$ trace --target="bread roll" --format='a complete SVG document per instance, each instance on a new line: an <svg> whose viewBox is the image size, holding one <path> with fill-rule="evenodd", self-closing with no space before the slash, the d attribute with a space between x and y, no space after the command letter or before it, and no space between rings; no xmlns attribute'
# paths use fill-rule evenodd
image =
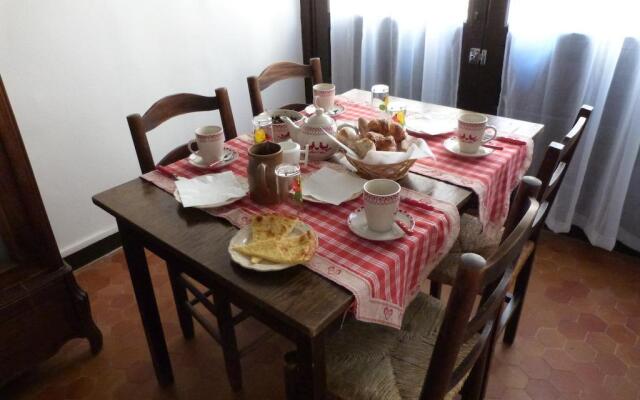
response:
<svg viewBox="0 0 640 400"><path fill-rule="evenodd" d="M377 132L371 131L364 133L363 137L367 138L371 140L376 144L376 143L384 138L384 135L381 134Z"/></svg>
<svg viewBox="0 0 640 400"><path fill-rule="evenodd" d="M375 132L380 133L381 127L379 120L375 119L370 121L369 121L367 126L367 130L371 132Z"/></svg>
<svg viewBox="0 0 640 400"><path fill-rule="evenodd" d="M392 136L384 136L383 139L375 143L376 147L376 150L381 151L397 151L397 146L395 140Z"/></svg>
<svg viewBox="0 0 640 400"><path fill-rule="evenodd" d="M356 141L355 141L353 146L352 149L360 158L364 158L368 152L375 149L375 146L373 141L367 138L363 138Z"/></svg>
<svg viewBox="0 0 640 400"><path fill-rule="evenodd" d="M394 138L397 144L403 141L406 137L407 136L405 131L403 127L399 124L395 122L391 122L389 125L389 134L394 137Z"/></svg>
<svg viewBox="0 0 640 400"><path fill-rule="evenodd" d="M390 121L386 119L380 119L376 120L378 121L379 130L375 131L387 136L388 136L390 131L389 124Z"/></svg>
<svg viewBox="0 0 640 400"><path fill-rule="evenodd" d="M406 152L410 146L411 145L411 141L407 139L405 139L397 143L398 151Z"/></svg>
<svg viewBox="0 0 640 400"><path fill-rule="evenodd" d="M348 146L351 147L355 141L359 139L359 137L355 129L351 127L342 127L338 132L336 137L339 141Z"/></svg>
<svg viewBox="0 0 640 400"><path fill-rule="evenodd" d="M365 118L361 117L358 120L358 127L360 135L363 136L365 133L369 131L368 126L368 122Z"/></svg>

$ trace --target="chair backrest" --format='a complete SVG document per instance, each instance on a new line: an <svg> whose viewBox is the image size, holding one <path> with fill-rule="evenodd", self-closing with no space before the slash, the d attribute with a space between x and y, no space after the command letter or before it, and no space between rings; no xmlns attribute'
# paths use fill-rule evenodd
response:
<svg viewBox="0 0 640 400"><path fill-rule="evenodd" d="M226 141L237 136L235 124L228 94L226 88L219 88L215 90L216 97L210 97L192 94L176 94L165 97L154 103L143 115L137 114L128 115L127 119L142 173L154 170L156 164L153 159L147 137L147 133L171 118L188 113L195 112L219 110ZM162 158L158 164L163 165L169 164L189 155L188 147L183 144L170 152Z"/></svg>
<svg viewBox="0 0 640 400"><path fill-rule="evenodd" d="M431 361L424 383L420 400L441 400L449 391L457 386L468 376L480 357L490 345L495 324L503 303L510 280L512 270L525 242L530 236L533 222L539 209L539 204L536 198L541 182L535 177L524 177L512 207L518 210L519 220L516 226L500 245L496 252L487 260L476 254L468 253L462 255L460 267L447 305L443 322L436 341ZM459 354L462 346L475 336L475 345L463 356ZM482 297L471 319L477 294L481 292L483 287L487 288Z"/></svg>
<svg viewBox="0 0 640 400"><path fill-rule="evenodd" d="M583 105L580 110L573 126L570 130L564 137L561 143L555 141L550 143L546 151L540 168L537 175L542 183L541 189L537 198L540 204L541 211L536 219L534 223L533 235L536 239L552 206L561 184L567 172L570 163L581 138L593 108L587 105Z"/></svg>
<svg viewBox="0 0 640 400"><path fill-rule="evenodd" d="M320 58L311 58L309 65L293 63L294 62L279 62L270 65L261 72L259 76L252 76L247 78L252 111L254 116L263 112L264 108L262 100L261 92L276 82L286 79L298 77L306 78L310 78L313 84L321 83L323 82ZM307 98L307 103L311 103L312 99Z"/></svg>

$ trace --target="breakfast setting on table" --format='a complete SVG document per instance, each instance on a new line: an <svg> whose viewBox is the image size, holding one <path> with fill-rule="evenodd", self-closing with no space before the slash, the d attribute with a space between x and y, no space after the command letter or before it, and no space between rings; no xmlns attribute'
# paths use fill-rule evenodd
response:
<svg viewBox="0 0 640 400"><path fill-rule="evenodd" d="M367 102L336 95L334 84L322 83L313 86L313 103L302 110L280 109L265 111L253 117L253 132L227 141L222 126L206 126L195 129L195 137L188 145L191 156L168 165L160 165L141 177L173 196L184 207L194 207L226 220L239 229L227 246L230 257L235 266L260 273L271 273L302 265L345 288L355 296L353 311L356 319L400 328L404 312L429 274L450 251L460 232L460 215L456 204L436 199L423 191L410 190L401 184L408 174L417 174L471 190L477 197L478 217L484 233L498 232L508 214L510 196L531 163L533 144L532 138L501 131L489 124L486 115L457 110L456 114L432 113L410 107L412 103L390 98L388 85L374 85Z"/></svg>

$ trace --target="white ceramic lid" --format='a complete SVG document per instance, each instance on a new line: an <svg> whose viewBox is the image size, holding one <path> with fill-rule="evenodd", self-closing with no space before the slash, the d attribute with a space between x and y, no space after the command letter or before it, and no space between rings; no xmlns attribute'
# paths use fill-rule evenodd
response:
<svg viewBox="0 0 640 400"><path fill-rule="evenodd" d="M308 118L305 125L312 128L324 128L331 127L335 126L335 121L331 117L326 114L322 108L316 108L315 113Z"/></svg>

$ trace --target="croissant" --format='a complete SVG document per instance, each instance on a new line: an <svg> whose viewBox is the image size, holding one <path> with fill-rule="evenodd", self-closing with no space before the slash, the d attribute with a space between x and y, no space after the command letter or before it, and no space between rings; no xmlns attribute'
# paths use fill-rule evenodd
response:
<svg viewBox="0 0 640 400"><path fill-rule="evenodd" d="M403 141L406 137L407 136L405 131L403 127L399 124L395 122L391 122L389 125L389 135L393 136L397 144Z"/></svg>

